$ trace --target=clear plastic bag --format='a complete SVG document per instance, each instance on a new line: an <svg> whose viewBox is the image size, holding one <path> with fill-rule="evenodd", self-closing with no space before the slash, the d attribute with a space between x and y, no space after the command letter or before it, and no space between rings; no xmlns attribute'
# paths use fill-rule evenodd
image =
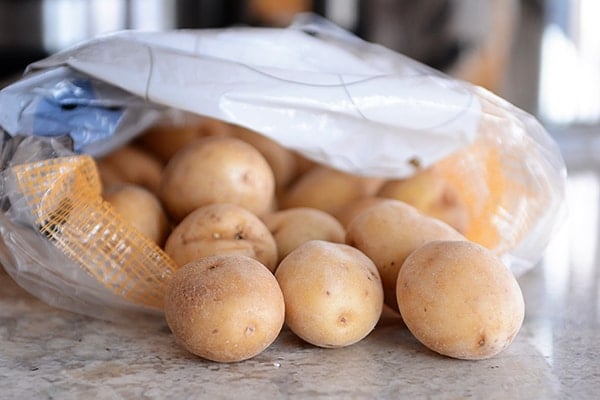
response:
<svg viewBox="0 0 600 400"><path fill-rule="evenodd" d="M127 31L101 37L33 64L22 79L0 92L0 125L5 132L2 149L0 236L0 259L6 270L25 288L51 305L102 318L114 318L131 311L161 312L162 293L175 265L161 249L131 229L101 198L98 177L91 158L119 147L172 110L208 116L250 128L313 160L350 173L399 179L436 163L447 179L453 184L468 207L470 224L465 236L483 244L502 256L515 274L519 275L536 264L562 218L566 170L557 146L536 119L483 89L451 78L392 51L361 40L322 19L304 16L286 29L249 28L153 33Z"/></svg>

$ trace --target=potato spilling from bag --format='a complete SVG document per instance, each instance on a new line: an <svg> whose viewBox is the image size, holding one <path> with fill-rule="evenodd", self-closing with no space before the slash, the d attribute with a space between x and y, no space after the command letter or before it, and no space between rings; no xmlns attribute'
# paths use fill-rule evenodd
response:
<svg viewBox="0 0 600 400"><path fill-rule="evenodd" d="M404 322L416 338L431 350L450 357L465 359L483 359L492 357L506 348L512 343L522 324L524 316L524 300L518 283L508 268L488 250L476 243L464 241L435 241L427 244L418 249L407 258L398 275L397 288L398 305Z"/></svg>
<svg viewBox="0 0 600 400"><path fill-rule="evenodd" d="M286 309L286 324L293 332L306 341L317 346L330 348L347 346L358 342L370 333L378 321L383 308L383 290L377 269L371 260L358 250L350 246L317 240L313 240L303 244L290 253L280 264L275 274L283 293Z"/></svg>
<svg viewBox="0 0 600 400"><path fill-rule="evenodd" d="M406 258L415 250L428 242L436 240L466 240L460 233L440 220L424 215L415 208L398 200L386 199L370 207L355 217L347 229L346 243L357 248L371 258L377 267L383 283L386 305L397 311L396 284L398 274Z"/></svg>
<svg viewBox="0 0 600 400"><path fill-rule="evenodd" d="M285 321L290 330L305 341L321 348L347 347L362 340L376 327L385 304L400 314L408 329L427 347L446 356L469 359L490 358L512 343L523 321L524 307L521 291L510 271L489 251L460 234L466 223L465 205L454 196L453 188L434 166L402 180L385 180L349 174L314 163L251 130L205 119L212 124L181 131L176 147L166 147L162 159L167 164L149 163L150 154L129 145L105 158L99 166L106 183L117 182L102 194L127 221L162 247L179 268L168 288L165 306L166 319L178 342L195 355L214 361L233 362L251 358L266 349L276 338ZM154 182L160 177L157 197L146 189L122 182L137 182L150 176ZM133 162L141 162L125 178L118 168L128 168L121 156L134 153ZM157 152L160 135L151 129L144 139L153 141ZM173 227L165 241L168 227L166 215L170 216Z"/></svg>
<svg viewBox="0 0 600 400"><path fill-rule="evenodd" d="M276 243L268 229L260 219L245 208L228 203L206 205L197 209L187 216L175 227L165 243L165 250L178 265L183 265L201 258L213 255L235 254L247 256L256 259L266 266L269 270L274 271L278 260Z"/></svg>
<svg viewBox="0 0 600 400"><path fill-rule="evenodd" d="M267 215L262 218L263 222L272 233L277 245L279 261L300 245L310 240L323 240L336 243L343 243L345 239L345 230L338 220L326 212L317 209L306 207L299 207L285 210L281 210Z"/></svg>
<svg viewBox="0 0 600 400"><path fill-rule="evenodd" d="M191 263L178 270L167 290L165 305L165 314L168 325L179 343L192 353L210 360L222 362L234 362L251 358L266 349L277 337L283 325L285 309L282 293L273 274L257 261L249 257L228 255L208 257Z"/></svg>

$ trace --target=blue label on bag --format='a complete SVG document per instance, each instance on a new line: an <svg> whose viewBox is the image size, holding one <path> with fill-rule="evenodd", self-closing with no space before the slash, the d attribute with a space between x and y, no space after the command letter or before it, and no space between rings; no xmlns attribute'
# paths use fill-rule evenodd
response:
<svg viewBox="0 0 600 400"><path fill-rule="evenodd" d="M67 134L74 140L74 150L78 151L86 145L96 141L104 139L112 135L116 129L123 112L121 108L104 105L96 98L91 81L87 79L62 80L52 91L50 95L41 97L36 109L33 122L33 134L43 136L59 136Z"/></svg>

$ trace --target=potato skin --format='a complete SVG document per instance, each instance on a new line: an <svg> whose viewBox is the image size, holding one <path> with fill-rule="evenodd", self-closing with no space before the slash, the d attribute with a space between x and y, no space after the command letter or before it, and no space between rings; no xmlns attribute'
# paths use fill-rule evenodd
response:
<svg viewBox="0 0 600 400"><path fill-rule="evenodd" d="M377 267L382 280L385 296L385 304L397 311L396 288L398 273L407 256L413 251L427 242L437 240L466 240L463 236L450 226L436 219L426 216L413 207L398 200L385 199L370 207L355 217L348 227L346 235L346 243L359 249L373 261Z"/></svg>
<svg viewBox="0 0 600 400"><path fill-rule="evenodd" d="M160 202L156 196L150 191L143 187L131 184L114 185L105 192L104 197L123 218L139 231L155 242L158 246L162 246L170 230L169 222Z"/></svg>
<svg viewBox="0 0 600 400"><path fill-rule="evenodd" d="M362 197L351 202L347 204L337 211L334 217L339 220L343 227L347 228L356 216L360 214L364 211L375 205L387 200L387 199L379 197L371 196L366 197Z"/></svg>
<svg viewBox="0 0 600 400"><path fill-rule="evenodd" d="M101 170L110 169L120 177L123 182L135 184L142 186L154 193L158 192L162 177L163 165L160 161L150 153L134 145L129 144L117 149L103 157L98 162L101 166ZM112 181L116 181L116 177L111 177ZM106 182L104 186L108 186Z"/></svg>
<svg viewBox="0 0 600 400"><path fill-rule="evenodd" d="M444 178L436 166L431 167L420 171L408 178L396 180L389 180L384 183L378 192L378 197L390 198L399 200L411 205L425 214L443 221L463 234L466 230L469 222L468 211L465 204L462 203L455 188Z"/></svg>
<svg viewBox="0 0 600 400"><path fill-rule="evenodd" d="M176 272L168 286L165 301L165 316L169 327L179 343L192 353L209 360L220 362L237 362L253 357L268 347L277 337L284 323L285 306L282 293L272 273L256 260L244 256L228 255L207 257L188 264Z"/></svg>
<svg viewBox="0 0 600 400"><path fill-rule="evenodd" d="M276 191L282 190L298 175L297 159L294 153L273 140L261 134L240 126L232 126L234 136L246 142L254 147L263 155L273 171L275 180Z"/></svg>
<svg viewBox="0 0 600 400"><path fill-rule="evenodd" d="M203 257L220 254L235 254L244 255L256 259L265 265L269 270L274 271L277 265L277 249L275 240L268 229L259 218L244 208L234 204L224 203L217 203L198 208L186 217L175 227L167 239L165 245L165 251L180 266Z"/></svg>
<svg viewBox="0 0 600 400"><path fill-rule="evenodd" d="M463 241L433 241L418 249L407 258L399 273L397 287L398 304L402 317L408 328L419 341L432 350L446 356L463 359L483 359L492 357L505 349L512 343L522 324L524 316L524 300L518 283L508 268L486 248L473 242Z"/></svg>
<svg viewBox="0 0 600 400"><path fill-rule="evenodd" d="M127 184L125 179L115 166L104 160L95 160L98 173L101 181L103 194L112 187L119 185Z"/></svg>
<svg viewBox="0 0 600 400"><path fill-rule="evenodd" d="M383 179L353 175L321 165L316 165L297 178L285 192L281 194L279 203L282 208L307 207L320 209L334 216L342 207L359 198L373 195L383 183Z"/></svg>
<svg viewBox="0 0 600 400"><path fill-rule="evenodd" d="M159 192L167 212L178 222L195 209L208 204L217 203L233 203L241 206L258 215L262 215L270 209L274 195L274 175L266 160L255 148L239 139L231 137L204 137L196 140L175 154L164 169Z"/></svg>
<svg viewBox="0 0 600 400"><path fill-rule="evenodd" d="M299 207L279 211L265 215L262 219L265 224L272 234L276 242L278 251L279 262L292 251L300 245L310 240L323 240L338 243L343 243L345 239L345 230L337 219L325 212L317 209L305 207Z"/></svg>
<svg viewBox="0 0 600 400"><path fill-rule="evenodd" d="M225 122L213 118L196 116L196 115L183 113L174 115L170 119L157 124L149 128L141 135L137 141L140 146L153 154L165 164L169 161L172 156L190 143L199 138L209 136L227 136L232 134L231 126Z"/></svg>
<svg viewBox="0 0 600 400"><path fill-rule="evenodd" d="M303 244L291 252L280 264L275 273L284 296L286 308L286 324L296 335L313 345L330 348L348 346L361 340L370 333L378 321L383 308L383 292L378 272L372 261L358 250L346 245L316 240L312 240Z"/></svg>

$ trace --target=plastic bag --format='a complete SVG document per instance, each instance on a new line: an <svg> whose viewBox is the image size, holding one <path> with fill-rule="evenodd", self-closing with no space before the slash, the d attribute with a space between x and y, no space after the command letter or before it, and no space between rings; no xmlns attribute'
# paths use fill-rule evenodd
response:
<svg viewBox="0 0 600 400"><path fill-rule="evenodd" d="M24 78L0 92L0 125L6 133L2 145L0 236L0 260L19 284L51 305L110 320L134 310L160 313L165 285L176 266L162 250L132 229L101 198L98 177L91 155L98 156L118 147L173 109L213 117L254 130L318 162L355 174L392 178L411 176L417 169L437 164L468 206L470 224L465 235L500 254L517 276L536 264L561 219L566 171L558 147L538 122L531 116L482 89L451 78L381 46L368 43L319 18L302 16L287 29L243 28L155 33L127 31L98 38L30 65Z"/></svg>

